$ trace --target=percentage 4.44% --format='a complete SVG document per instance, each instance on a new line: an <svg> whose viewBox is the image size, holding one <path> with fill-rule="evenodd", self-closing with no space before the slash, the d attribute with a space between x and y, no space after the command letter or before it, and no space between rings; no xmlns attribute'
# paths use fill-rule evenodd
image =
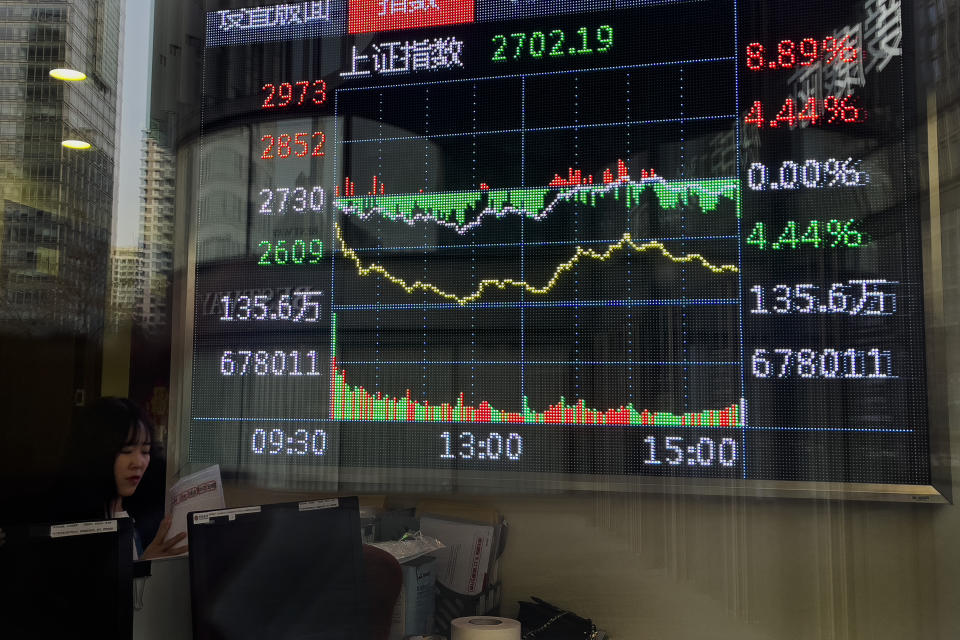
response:
<svg viewBox="0 0 960 640"><path fill-rule="evenodd" d="M758 129L767 126L771 128L793 128L805 124L813 126L825 124L850 124L863 122L866 115L865 110L857 106L855 96L849 95L844 97L828 96L822 99L810 96L800 108L794 98L787 98L780 108L773 120L767 120L764 114L764 107L761 101L754 101L744 120L744 124L755 125Z"/></svg>

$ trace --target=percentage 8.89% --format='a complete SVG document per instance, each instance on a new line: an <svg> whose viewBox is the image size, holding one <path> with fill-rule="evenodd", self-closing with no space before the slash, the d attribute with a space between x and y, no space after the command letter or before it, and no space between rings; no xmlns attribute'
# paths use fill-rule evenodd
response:
<svg viewBox="0 0 960 640"><path fill-rule="evenodd" d="M826 65L832 64L853 63L861 59L859 47L851 41L850 35L846 35L839 39L830 36L823 39L805 38L798 42L791 40L781 40L774 51L769 51L760 43L756 42L746 45L746 64L749 69L755 71L790 69L801 67L808 67L818 63Z"/></svg>

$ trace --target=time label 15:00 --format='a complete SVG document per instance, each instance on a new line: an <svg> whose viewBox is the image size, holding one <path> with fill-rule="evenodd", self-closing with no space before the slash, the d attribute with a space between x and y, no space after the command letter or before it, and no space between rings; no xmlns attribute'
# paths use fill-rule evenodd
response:
<svg viewBox="0 0 960 640"><path fill-rule="evenodd" d="M659 437L651 435L644 438L648 456L642 461L646 465L690 466L713 467L735 467L739 458L739 443L731 438L716 438L702 437L696 440L673 436Z"/></svg>

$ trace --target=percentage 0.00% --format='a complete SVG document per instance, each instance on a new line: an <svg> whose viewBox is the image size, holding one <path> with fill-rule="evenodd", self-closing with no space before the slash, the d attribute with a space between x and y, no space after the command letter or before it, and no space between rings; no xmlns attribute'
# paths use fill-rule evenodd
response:
<svg viewBox="0 0 960 640"><path fill-rule="evenodd" d="M844 160L831 158L823 162L813 159L805 160L802 164L789 160L785 161L780 165L778 173L773 176L765 164L758 162L752 163L747 172L747 184L752 191L764 191L831 188L864 186L869 183L870 177L868 173L859 169L860 161L854 161L851 157Z"/></svg>

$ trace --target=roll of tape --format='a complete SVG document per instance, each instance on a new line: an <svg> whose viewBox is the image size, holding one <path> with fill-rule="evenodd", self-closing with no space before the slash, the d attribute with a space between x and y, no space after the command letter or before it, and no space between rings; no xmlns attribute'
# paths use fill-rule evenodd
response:
<svg viewBox="0 0 960 640"><path fill-rule="evenodd" d="M472 616L453 619L451 623L451 640L521 640L521 626L519 621L507 618L488 616Z"/></svg>

